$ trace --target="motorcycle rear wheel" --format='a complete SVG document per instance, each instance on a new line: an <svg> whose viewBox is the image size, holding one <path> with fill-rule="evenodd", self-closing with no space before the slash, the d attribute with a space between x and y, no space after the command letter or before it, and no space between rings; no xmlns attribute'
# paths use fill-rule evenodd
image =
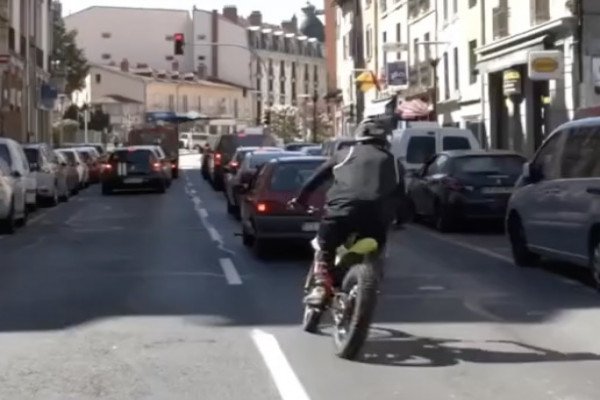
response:
<svg viewBox="0 0 600 400"><path fill-rule="evenodd" d="M323 310L313 306L304 305L303 321L303 331L310 333L317 333ZM314 279L314 273L312 265L307 275L304 287L304 295L307 295L310 291L312 287Z"/></svg>
<svg viewBox="0 0 600 400"><path fill-rule="evenodd" d="M369 263L362 263L353 266L348 272L343 281L341 290L334 302L331 310L334 318L334 331L333 336L336 355L341 358L351 360L355 359L367 338L377 302L378 284L378 275L373 264Z"/></svg>

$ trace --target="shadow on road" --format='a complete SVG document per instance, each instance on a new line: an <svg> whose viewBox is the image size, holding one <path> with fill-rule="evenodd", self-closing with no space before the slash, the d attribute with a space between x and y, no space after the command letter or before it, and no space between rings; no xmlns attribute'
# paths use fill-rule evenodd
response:
<svg viewBox="0 0 600 400"><path fill-rule="evenodd" d="M592 353L564 353L528 344L511 341L489 340L476 342L456 339L447 339L423 337L419 337L395 330L382 328L373 328L371 338L364 348L360 363L404 367L445 367L457 365L461 363L496 364L517 364L551 362L596 361L600 361L600 355Z"/></svg>

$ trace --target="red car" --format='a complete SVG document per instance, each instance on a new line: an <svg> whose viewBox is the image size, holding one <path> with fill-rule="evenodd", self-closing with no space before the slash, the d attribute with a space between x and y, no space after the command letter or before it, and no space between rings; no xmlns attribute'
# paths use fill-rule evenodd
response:
<svg viewBox="0 0 600 400"><path fill-rule="evenodd" d="M309 242L316 234L318 229L320 214L316 213L312 214L305 210L297 209L292 210L287 207L287 203L297 194L301 186L312 176L316 169L326 161L326 157L317 157L299 156L276 158L265 164L258 173L242 198L241 211L242 233L243 243L247 246L252 246L259 256L265 255L269 249L269 243L275 240L299 240ZM323 206L328 185L324 185L308 199L310 205L320 210Z"/></svg>

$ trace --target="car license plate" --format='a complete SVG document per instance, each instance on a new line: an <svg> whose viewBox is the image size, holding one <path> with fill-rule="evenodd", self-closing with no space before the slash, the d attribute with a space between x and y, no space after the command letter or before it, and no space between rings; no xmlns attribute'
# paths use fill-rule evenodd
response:
<svg viewBox="0 0 600 400"><path fill-rule="evenodd" d="M513 187L484 187L486 188L482 188L482 193L487 194L509 194L513 192Z"/></svg>
<svg viewBox="0 0 600 400"><path fill-rule="evenodd" d="M129 179L125 179L124 182L126 184L139 184L143 183L144 180L140 178L127 178Z"/></svg>
<svg viewBox="0 0 600 400"><path fill-rule="evenodd" d="M302 226L302 230L306 232L317 232L319 228L319 223L317 222L312 222L310 223L304 223Z"/></svg>

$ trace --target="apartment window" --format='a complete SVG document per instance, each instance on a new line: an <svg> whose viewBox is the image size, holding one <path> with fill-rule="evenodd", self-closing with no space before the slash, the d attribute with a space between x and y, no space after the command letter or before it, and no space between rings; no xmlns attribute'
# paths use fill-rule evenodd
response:
<svg viewBox="0 0 600 400"><path fill-rule="evenodd" d="M238 99L234 99L233 102L233 110L234 118L238 118L239 114L239 101Z"/></svg>
<svg viewBox="0 0 600 400"><path fill-rule="evenodd" d="M103 60L107 60L111 59L111 54L105 53L103 54L101 55L103 56L101 56Z"/></svg>
<svg viewBox="0 0 600 400"><path fill-rule="evenodd" d="M397 23L396 26L396 41L397 43L401 43L402 42L401 23ZM397 59L399 59L401 58L401 54L399 51L397 54Z"/></svg>
<svg viewBox="0 0 600 400"><path fill-rule="evenodd" d="M281 61L280 64L280 74L279 72L280 78L280 94L285 94L286 88L285 89L286 84L285 71L285 61Z"/></svg>
<svg viewBox="0 0 600 400"><path fill-rule="evenodd" d="M202 34L198 34L200 35L197 35L197 40L200 40L201 41L206 39L206 35Z"/></svg>
<svg viewBox="0 0 600 400"><path fill-rule="evenodd" d="M472 8L476 6L477 4L477 0L469 0L469 8Z"/></svg>
<svg viewBox="0 0 600 400"><path fill-rule="evenodd" d="M188 100L188 96L186 95L184 95L182 99L183 108L183 112L188 112L189 110Z"/></svg>
<svg viewBox="0 0 600 400"><path fill-rule="evenodd" d="M471 40L468 45L469 49L469 65L470 77L469 81L471 85L477 82L477 74L475 69L476 65L476 57L475 50L477 46L477 41L475 40Z"/></svg>
<svg viewBox="0 0 600 400"><path fill-rule="evenodd" d="M372 0L365 0L366 8L369 8L371 6Z"/></svg>
<svg viewBox="0 0 600 400"><path fill-rule="evenodd" d="M449 65L448 54L446 51L443 55L444 78L444 95L446 100L450 99L450 94L449 73Z"/></svg>
<svg viewBox="0 0 600 400"><path fill-rule="evenodd" d="M431 45L427 43L431 42L430 41L430 33L426 33L424 36L424 40L425 44L423 45L424 47L425 60L430 60L431 58Z"/></svg>
<svg viewBox="0 0 600 400"><path fill-rule="evenodd" d="M203 97L199 96L197 98L197 108L198 112L201 112L202 110L202 98Z"/></svg>
<svg viewBox="0 0 600 400"><path fill-rule="evenodd" d="M171 111L175 111L175 99L174 95L169 95L168 99L169 109Z"/></svg>
<svg viewBox="0 0 600 400"><path fill-rule="evenodd" d="M382 12L386 12L387 10L387 0L380 0L380 11Z"/></svg>
<svg viewBox="0 0 600 400"><path fill-rule="evenodd" d="M313 67L313 84L316 91L318 88L319 76L318 71L318 67L319 66L315 65Z"/></svg>
<svg viewBox="0 0 600 400"><path fill-rule="evenodd" d="M387 43L387 32L383 31L385 32L382 32L382 41L383 43Z"/></svg>
<svg viewBox="0 0 600 400"><path fill-rule="evenodd" d="M459 62L458 55L459 57L458 49L456 46L453 50L454 66L454 87L456 91L460 91L460 84L459 75L460 77L459 70Z"/></svg>
<svg viewBox="0 0 600 400"><path fill-rule="evenodd" d="M373 49L372 44L373 34L372 27L368 25L366 32L366 57L367 59L371 59L373 54Z"/></svg>
<svg viewBox="0 0 600 400"><path fill-rule="evenodd" d="M531 25L537 25L545 22L550 19L550 0L530 0L531 20Z"/></svg>
<svg viewBox="0 0 600 400"><path fill-rule="evenodd" d="M110 36L112 36L110 32L103 32L101 35L101 37L104 39L108 39L112 37Z"/></svg>
<svg viewBox="0 0 600 400"><path fill-rule="evenodd" d="M102 83L101 82L101 74L96 74L95 77L95 82L98 84Z"/></svg>
<svg viewBox="0 0 600 400"><path fill-rule="evenodd" d="M453 14L458 14L458 0L453 0Z"/></svg>
<svg viewBox="0 0 600 400"><path fill-rule="evenodd" d="M446 22L448 19L448 0L443 0L443 17Z"/></svg>
<svg viewBox="0 0 600 400"><path fill-rule="evenodd" d="M170 55L166 55L168 56L165 56L165 59L168 61L172 61L174 60L174 56Z"/></svg>
<svg viewBox="0 0 600 400"><path fill-rule="evenodd" d="M309 66L310 65L306 64L304 70L304 93L307 94L308 94L310 90L309 86L310 76Z"/></svg>

